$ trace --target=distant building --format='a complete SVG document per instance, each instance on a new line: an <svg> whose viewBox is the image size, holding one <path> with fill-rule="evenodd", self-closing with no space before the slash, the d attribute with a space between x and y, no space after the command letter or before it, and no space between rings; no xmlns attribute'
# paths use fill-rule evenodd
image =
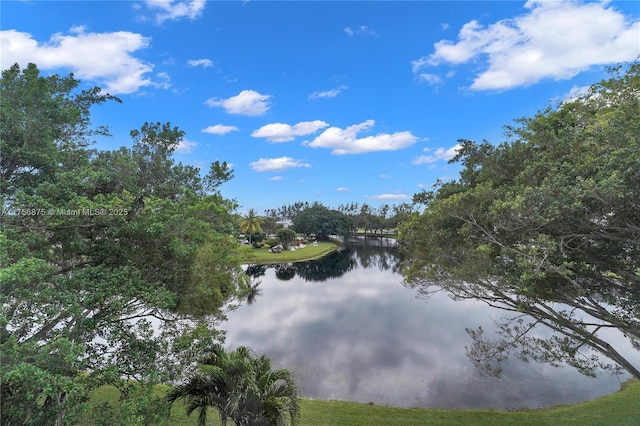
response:
<svg viewBox="0 0 640 426"><path fill-rule="evenodd" d="M289 219L284 219L282 220L276 222L276 223L283 226L284 228L288 228L293 225L293 222Z"/></svg>

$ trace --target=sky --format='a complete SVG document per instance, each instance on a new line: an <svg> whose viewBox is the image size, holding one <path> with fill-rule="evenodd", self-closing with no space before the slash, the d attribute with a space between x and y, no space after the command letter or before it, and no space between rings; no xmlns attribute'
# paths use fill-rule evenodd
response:
<svg viewBox="0 0 640 426"><path fill-rule="evenodd" d="M95 148L112 149L133 144L128 132L148 122L169 122L187 133L174 155L177 161L206 170L213 161L225 161L233 166L235 178L221 187L223 195L238 201L240 213L252 208L259 212L299 201L318 201L333 208L352 202L374 206L411 202L412 195L458 175L460 165L447 163L455 155L460 138L499 144L505 140L504 126L571 97L605 77L607 66L636 59L640 53L640 3L631 1L405 1L215 1L191 0L109 1L6 1L0 4L0 64L3 70L14 64L36 63L43 75L74 73L85 89L96 86L124 101L93 107L93 125L108 125L113 137L97 139Z"/></svg>

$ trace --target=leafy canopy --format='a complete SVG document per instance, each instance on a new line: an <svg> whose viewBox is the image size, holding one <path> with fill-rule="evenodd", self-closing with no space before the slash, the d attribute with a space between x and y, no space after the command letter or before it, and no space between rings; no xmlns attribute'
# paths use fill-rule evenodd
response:
<svg viewBox="0 0 640 426"><path fill-rule="evenodd" d="M574 366L584 374L594 375L599 367L625 371L640 379L640 367L628 353L640 347L640 119L640 63L636 62L611 69L611 78L593 85L587 94L517 121L506 129L507 141L499 145L461 140L462 148L451 162L462 162L463 169L458 180L438 184L433 191L418 194L413 198L427 207L403 226L401 242L408 260L405 265L406 280L424 291L443 289L459 299L474 298L513 313L499 324L500 340L486 339L482 329L468 330L475 342L467 353L478 366L499 373L501 364L509 355L557 364L564 362ZM547 339L536 336L535 329L545 326L554 331L553 337ZM612 339L610 330L617 330L618 335Z"/></svg>
<svg viewBox="0 0 640 426"><path fill-rule="evenodd" d="M2 73L1 135L2 139L2 220L0 226L0 365L2 424L72 424L92 388L108 382L126 389L126 378L152 382L178 377L222 337L215 327L229 303L241 296L246 287L235 243L229 236L235 229L235 202L224 198L217 188L231 174L225 164L212 165L209 176L202 178L198 169L175 162L172 155L185 133L167 123L144 123L140 129L132 131L133 147L109 151L89 150L92 135L107 133L105 128L91 128L90 107L115 99L96 88L76 93L79 82L71 75L42 77L33 63L22 71L17 65Z"/></svg>
<svg viewBox="0 0 640 426"><path fill-rule="evenodd" d="M355 231L355 227L353 219L336 210L332 210L319 204L315 204L296 214L293 221L295 231L308 235L315 234L319 240L327 239L331 235L336 235L346 237L352 235Z"/></svg>

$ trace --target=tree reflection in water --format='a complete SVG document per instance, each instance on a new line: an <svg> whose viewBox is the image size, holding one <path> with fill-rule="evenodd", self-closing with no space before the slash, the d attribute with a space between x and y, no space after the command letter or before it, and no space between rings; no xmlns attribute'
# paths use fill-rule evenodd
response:
<svg viewBox="0 0 640 426"><path fill-rule="evenodd" d="M265 265L247 265L246 274L253 278L264 276L267 269L274 268L276 278L281 281L288 281L298 276L306 281L317 282L322 282L330 279L339 278L356 267L365 269L376 268L386 271L390 270L399 274L400 260L399 253L393 240L374 238L362 238L348 240L342 248L318 260L292 263Z"/></svg>
<svg viewBox="0 0 640 426"><path fill-rule="evenodd" d="M264 267L264 275L259 276L262 293L250 307L248 303L230 313L225 326L228 347L244 345L266 354L279 366L293 371L303 395L314 398L339 399L380 404L445 408L487 408L502 409L531 408L582 401L615 391L620 386L617 377L586 378L569 369L558 369L512 361L502 379L481 376L467 358L464 348L470 341L464 327L479 325L489 328L500 311L467 301L455 302L444 293L435 294L427 303L416 297L416 291L404 289L402 275L398 273L399 256L397 248L379 240L363 239L345 244L345 250L313 263L313 269L306 264L284 264ZM320 273L323 264L327 264L328 272Z"/></svg>

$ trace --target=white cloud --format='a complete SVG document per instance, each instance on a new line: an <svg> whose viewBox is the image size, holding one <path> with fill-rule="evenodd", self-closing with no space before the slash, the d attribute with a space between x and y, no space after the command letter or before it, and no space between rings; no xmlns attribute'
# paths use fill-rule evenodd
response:
<svg viewBox="0 0 640 426"><path fill-rule="evenodd" d="M148 76L153 70L153 66L135 57L133 53L149 46L150 39L139 34L123 31L108 33L86 33L84 27L73 27L68 36L57 32L46 42L41 43L35 40L31 34L12 30L0 30L0 44L2 51L0 62L2 69L6 69L16 63L25 68L29 62L36 63L41 70L52 70L62 68L70 68L78 79L94 82L111 94L126 94L135 92L146 86L166 87L168 75L159 75L162 81L155 83Z"/></svg>
<svg viewBox="0 0 640 426"><path fill-rule="evenodd" d="M359 138L357 136L360 132L369 130L375 124L375 120L367 120L363 122L343 129L336 127L330 127L306 145L315 148L327 148L332 149L332 153L337 155L362 153L380 151L392 151L402 149L414 144L419 139L408 131L392 133L381 133L376 135Z"/></svg>
<svg viewBox="0 0 640 426"><path fill-rule="evenodd" d="M171 87L171 79L168 73L164 72L160 72L156 74L157 80L157 81L151 84L155 87L163 89L167 89Z"/></svg>
<svg viewBox="0 0 640 426"><path fill-rule="evenodd" d="M384 179L392 179L392 176L384 174L381 174L380 177Z"/></svg>
<svg viewBox="0 0 640 426"><path fill-rule="evenodd" d="M206 4L206 0L146 0L145 3L147 7L155 12L156 23L161 24L168 20L175 20L186 17L191 20L198 18L202 13Z"/></svg>
<svg viewBox="0 0 640 426"><path fill-rule="evenodd" d="M458 151L461 147L459 143L447 149L443 148L439 148L434 151L433 154L420 156L413 160L413 164L418 165L423 164L427 164L439 161L449 161L457 155ZM430 152L431 150L427 148L425 151Z"/></svg>
<svg viewBox="0 0 640 426"><path fill-rule="evenodd" d="M567 94L563 97L562 102L565 103L574 101L589 94L591 90L591 86L583 86L579 87L574 85Z"/></svg>
<svg viewBox="0 0 640 426"><path fill-rule="evenodd" d="M197 142L186 140L188 139L183 139L178 145L176 148L176 152L179 153L189 153L198 145Z"/></svg>
<svg viewBox="0 0 640 426"><path fill-rule="evenodd" d="M268 100L273 96L269 95L264 95L252 90L243 90L237 95L226 99L212 98L208 99L205 104L211 107L223 107L227 113L248 116L260 116L265 114L269 108Z"/></svg>
<svg viewBox="0 0 640 426"><path fill-rule="evenodd" d="M379 194L381 195L368 196L367 198L375 200L404 200L411 199L412 197L408 195L404 194Z"/></svg>
<svg viewBox="0 0 640 426"><path fill-rule="evenodd" d="M366 35L373 36L377 35L374 31L367 26L363 25L354 28L350 27L345 27L344 32L350 36L359 35Z"/></svg>
<svg viewBox="0 0 640 426"><path fill-rule="evenodd" d="M206 133L208 133L218 135L223 135L233 131L238 131L239 129L235 126L231 126L219 124L215 124L217 125L210 126L200 131Z"/></svg>
<svg viewBox="0 0 640 426"><path fill-rule="evenodd" d="M283 177L281 176L275 176L270 178L267 180L274 181L279 181L283 180Z"/></svg>
<svg viewBox="0 0 640 426"><path fill-rule="evenodd" d="M261 172L275 172L282 171L293 168L299 168L301 167L308 168L312 166L308 163L306 163L301 160L296 160L290 157L283 157L267 159L262 158L257 161L249 163L251 167L254 171Z"/></svg>
<svg viewBox="0 0 640 426"><path fill-rule="evenodd" d="M294 140L296 136L301 136L308 135L328 126L330 125L323 121L317 120L312 121L300 122L292 126L284 123L270 123L254 131L251 136L258 138L258 137L265 138L271 142L285 142Z"/></svg>
<svg viewBox="0 0 640 426"><path fill-rule="evenodd" d="M429 73L420 73L416 75L416 77L419 81L422 81L427 83L431 85L437 85L441 83L442 83L442 78L439 76L435 74Z"/></svg>
<svg viewBox="0 0 640 426"><path fill-rule="evenodd" d="M190 66L195 67L199 66L206 67L213 67L213 62L209 59L198 59L194 60L188 60L187 63Z"/></svg>
<svg viewBox="0 0 640 426"><path fill-rule="evenodd" d="M326 91L314 92L307 97L310 99L319 99L334 98L338 96L341 92L347 89L348 89L348 87L344 85L340 86L340 87Z"/></svg>
<svg viewBox="0 0 640 426"><path fill-rule="evenodd" d="M417 74L427 67L445 64L456 65L487 58L486 68L477 75L469 89L476 90L499 90L534 84L543 79L569 79L592 66L622 62L634 59L638 54L638 35L640 31L640 20L627 17L610 5L608 1L596 2L530 0L525 5L526 12L511 19L506 19L484 26L475 19L463 25L458 34L458 41L442 40L434 44L434 53L412 62L413 71Z"/></svg>
<svg viewBox="0 0 640 426"><path fill-rule="evenodd" d="M335 191L341 192L345 192L350 190L346 187L339 187L335 189L337 190Z"/></svg>

